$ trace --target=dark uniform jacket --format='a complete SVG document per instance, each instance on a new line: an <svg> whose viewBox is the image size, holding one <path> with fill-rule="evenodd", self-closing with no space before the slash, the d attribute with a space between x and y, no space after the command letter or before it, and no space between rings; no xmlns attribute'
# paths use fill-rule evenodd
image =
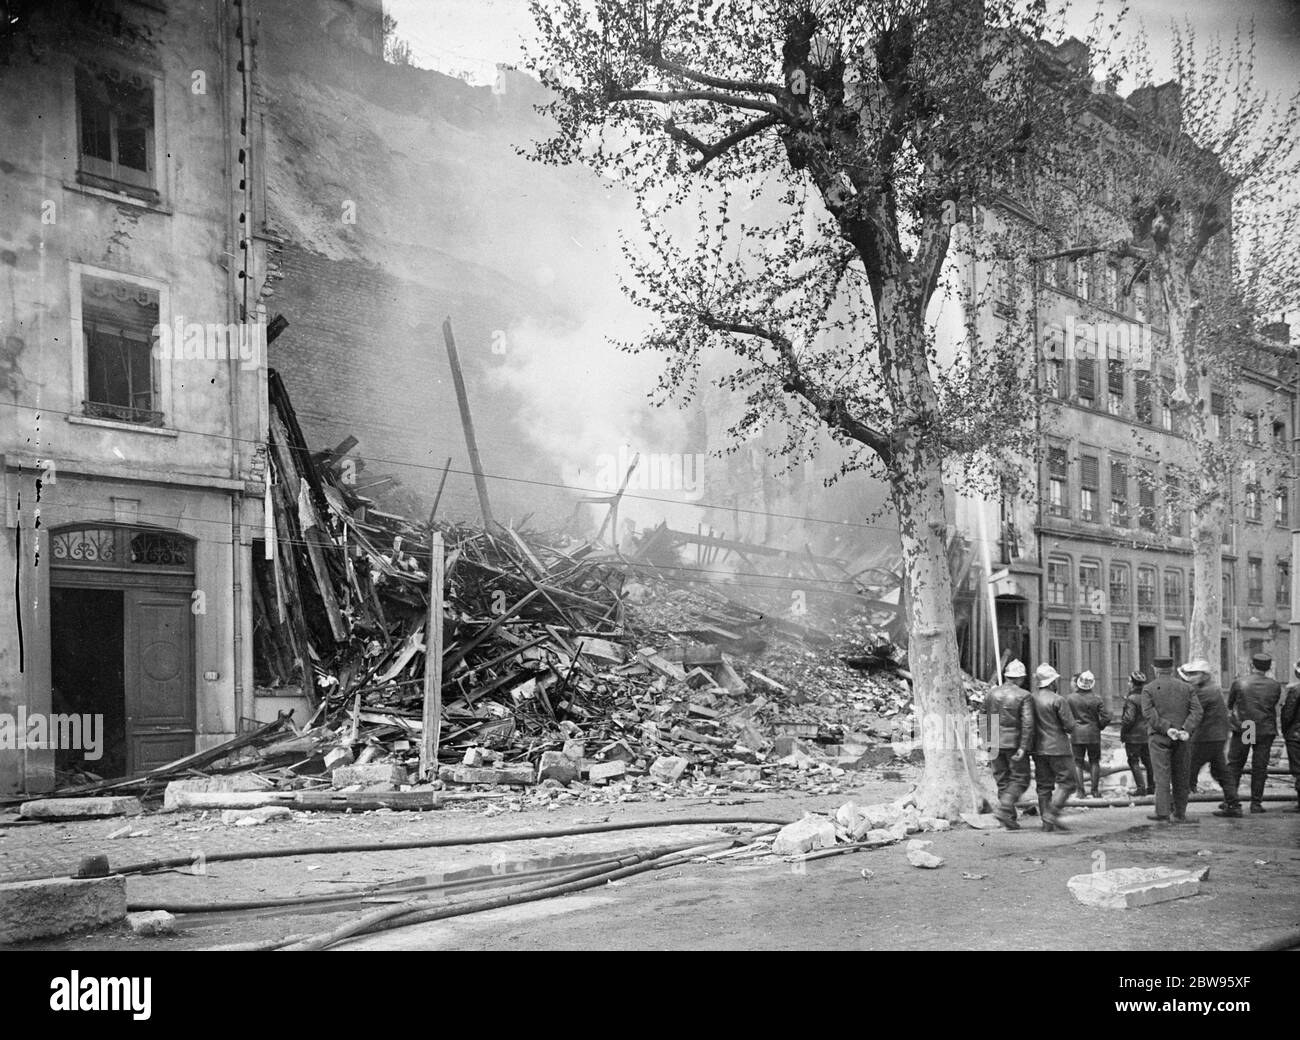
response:
<svg viewBox="0 0 1300 1040"><path fill-rule="evenodd" d="M1244 722L1253 721L1256 737L1275 737L1277 732L1276 723L1276 710L1283 691L1279 682L1265 675L1252 673L1235 679L1230 689L1227 705L1231 715L1231 722L1233 731L1240 731Z"/></svg>
<svg viewBox="0 0 1300 1040"><path fill-rule="evenodd" d="M1203 711L1201 722L1191 736L1192 741L1224 743L1231 733L1227 708L1220 686L1210 683L1196 689L1196 695L1201 704Z"/></svg>
<svg viewBox="0 0 1300 1040"><path fill-rule="evenodd" d="M1028 753L1033 751L1035 722L1032 696L1027 689L1008 683L989 690L984 701L985 723L990 742L996 736L998 749L1021 749ZM995 734L992 729L995 718L997 729Z"/></svg>
<svg viewBox="0 0 1300 1040"><path fill-rule="evenodd" d="M1144 686L1142 693L1143 714L1148 724L1150 738L1167 737L1167 731L1172 728L1194 732L1201 720L1203 712L1202 704L1190 685L1175 677L1161 674Z"/></svg>
<svg viewBox="0 0 1300 1040"><path fill-rule="evenodd" d="M1121 742L1126 743L1137 743L1146 744L1148 737L1148 727L1142 710L1141 697L1141 688L1130 692L1126 697L1123 708L1121 719Z"/></svg>
<svg viewBox="0 0 1300 1040"><path fill-rule="evenodd" d="M1067 699L1049 688L1036 690L1032 696L1035 725L1034 754L1047 756L1072 755L1072 736L1074 721Z"/></svg>
<svg viewBox="0 0 1300 1040"><path fill-rule="evenodd" d="M1295 739L1300 739L1300 682L1289 684L1281 712L1281 729L1283 736Z"/></svg>
<svg viewBox="0 0 1300 1040"><path fill-rule="evenodd" d="M1101 739L1101 731L1110 724L1111 718L1101 696L1094 691L1076 691L1068 696L1067 700L1075 722L1072 738L1073 743L1082 744L1098 743Z"/></svg>

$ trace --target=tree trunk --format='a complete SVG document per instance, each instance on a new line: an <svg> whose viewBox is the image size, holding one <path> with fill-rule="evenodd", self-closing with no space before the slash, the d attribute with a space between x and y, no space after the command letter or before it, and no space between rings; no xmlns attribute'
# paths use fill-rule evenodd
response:
<svg viewBox="0 0 1300 1040"><path fill-rule="evenodd" d="M1220 671L1220 635L1222 628L1222 535L1226 518L1224 499L1219 495L1193 516L1193 576L1192 583L1193 603L1189 635L1190 658L1203 658L1211 664L1213 675Z"/></svg>
<svg viewBox="0 0 1300 1040"><path fill-rule="evenodd" d="M1222 539L1227 517L1225 492L1229 479L1222 456L1211 436L1208 408L1212 389L1198 358L1198 318L1189 270L1168 246L1158 254L1156 267L1168 311L1169 348L1174 360L1176 390L1173 405L1183 418L1183 465L1189 477L1196 481L1195 504L1192 514L1193 570L1191 585L1193 605L1189 628L1189 658L1202 658L1211 664L1213 672L1219 671L1223 609L1222 594Z"/></svg>
<svg viewBox="0 0 1300 1040"><path fill-rule="evenodd" d="M912 674L913 702L916 728L926 760L915 798L921 813L954 820L960 812L978 812L989 793L970 736L970 714L964 694L955 626L951 577L945 543L947 528L942 476L937 463L910 475L904 487L895 482L894 504L897 511L905 571L909 668Z"/></svg>

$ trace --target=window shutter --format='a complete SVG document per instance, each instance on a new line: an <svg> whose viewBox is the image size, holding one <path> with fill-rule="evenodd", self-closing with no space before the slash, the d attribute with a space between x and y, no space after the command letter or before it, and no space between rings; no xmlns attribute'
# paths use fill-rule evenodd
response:
<svg viewBox="0 0 1300 1040"><path fill-rule="evenodd" d="M1150 424L1153 416L1152 403L1152 390L1150 373L1145 371L1137 371L1134 378L1135 412L1138 421Z"/></svg>
<svg viewBox="0 0 1300 1040"><path fill-rule="evenodd" d="M1099 461L1097 457L1084 455L1081 459L1081 486L1087 488L1095 490L1099 487Z"/></svg>
<svg viewBox="0 0 1300 1040"><path fill-rule="evenodd" d="M1128 471L1125 462L1113 461L1110 466L1111 498L1117 500L1128 500Z"/></svg>
<svg viewBox="0 0 1300 1040"><path fill-rule="evenodd" d="M1096 360L1089 358L1080 358L1077 362L1078 384L1078 398L1085 400L1092 401L1096 399Z"/></svg>

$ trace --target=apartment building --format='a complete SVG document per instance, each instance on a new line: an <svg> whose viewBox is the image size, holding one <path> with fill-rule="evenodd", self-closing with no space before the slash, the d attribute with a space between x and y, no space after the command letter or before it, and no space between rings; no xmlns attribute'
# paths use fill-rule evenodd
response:
<svg viewBox="0 0 1300 1040"><path fill-rule="evenodd" d="M1193 581L1190 518L1183 504L1189 476L1175 465L1184 433L1179 410L1171 405L1175 383L1162 300L1130 262L1092 255L1033 265L972 264L984 301L976 317L983 335L1011 335L1024 350L1026 379L1047 399L1032 417L1041 441L1029 499L1006 497L998 507L972 500L957 502L958 527L976 544L982 539L993 543L987 593L977 561L959 592L959 612L968 616L964 656L973 672L992 674L995 627L998 650L1053 665L1063 676L1091 670L1111 703L1118 703L1134 668L1151 674L1153 658L1166 653L1182 661L1188 656ZM1245 441L1243 464L1228 486L1229 518L1223 544L1223 626L1219 663L1224 681L1247 668L1251 653L1273 653L1281 675L1290 673L1292 580L1292 444L1296 394L1294 357L1283 325L1260 345L1239 386L1213 390L1209 404L1212 435ZM1171 84L1119 97L1099 84L1094 116L1109 121L1114 145L1152 120L1178 119L1178 89ZM1123 236L1125 186L1110 171L1085 187L1096 224ZM1039 215L1018 200L1018 171L1008 171L1005 198L987 217L993 226L1032 226ZM1058 49L1061 66L1086 70L1086 52L1076 40ZM1203 267L1230 263L1225 231L1202 259Z"/></svg>
<svg viewBox="0 0 1300 1040"><path fill-rule="evenodd" d="M249 575L253 536L261 531L266 403L263 325L257 303L263 263L257 228L251 13L239 0L117 0L93 4L13 4L0 58L0 203L7 218L0 227L0 361L7 377L0 390L4 522L0 566L15 593L0 618L0 713L11 725L0 747L0 794L47 791L82 768L108 778L142 771L231 737L253 707ZM23 719L92 715L102 721L99 749L34 746L25 739Z"/></svg>

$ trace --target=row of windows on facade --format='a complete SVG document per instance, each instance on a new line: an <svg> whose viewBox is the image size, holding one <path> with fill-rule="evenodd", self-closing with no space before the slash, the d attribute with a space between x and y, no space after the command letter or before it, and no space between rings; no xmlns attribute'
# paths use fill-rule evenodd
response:
<svg viewBox="0 0 1300 1040"><path fill-rule="evenodd" d="M1134 279L1128 264L1086 257L1082 258L1061 258L1035 266L1042 286L1078 298L1096 307L1104 308L1139 323L1149 323L1162 329L1167 326L1167 313L1161 293L1151 291L1148 279L1144 276ZM996 269L998 309L1005 314L1015 314L1018 305L1021 283L1020 272L1014 259L1003 259Z"/></svg>
<svg viewBox="0 0 1300 1040"><path fill-rule="evenodd" d="M1133 660L1130 626L1128 622L1112 622L1110 629L1111 644L1108 669L1102 646L1103 622L1080 620L1079 624L1080 670L1091 670L1096 675L1100 686L1108 686L1117 694L1122 695L1128 688L1128 676L1134 667L1149 662ZM1047 661L1063 675L1073 675L1073 620L1056 618L1048 620L1047 643ZM1183 660L1184 640L1180 633L1169 633L1166 642L1168 654L1176 660ZM1242 641L1246 660L1266 651L1266 640L1253 636ZM1234 666L1229 648L1230 640L1226 635L1220 641L1220 671L1230 671ZM1154 633L1148 652L1154 654Z"/></svg>
<svg viewBox="0 0 1300 1040"><path fill-rule="evenodd" d="M1103 563L1099 560L1081 560L1077 566L1077 577L1074 563L1067 557L1049 557L1047 568L1047 605L1057 607L1076 608L1094 613L1130 613L1135 605L1138 612L1154 615L1162 611L1166 618L1179 619L1191 613L1194 597L1190 589L1185 600L1185 572L1178 568L1164 568L1162 574L1156 566L1141 565L1137 568L1136 597L1132 595L1131 579L1132 569L1128 563L1110 563L1106 574L1107 582L1103 586ZM1264 559L1251 555L1246 561L1247 605L1262 606L1264 602ZM1289 608L1291 601L1291 566L1289 560L1280 559L1275 562L1275 605ZM1226 610L1234 601L1231 569L1225 567L1222 580L1222 604Z"/></svg>
<svg viewBox="0 0 1300 1040"><path fill-rule="evenodd" d="M1080 657L1077 671L1090 670L1097 677L1099 688L1108 688L1118 697L1126 693L1130 671L1143 662L1134 660L1132 649L1132 636L1129 622L1110 622L1110 653L1108 659L1103 652L1103 622L1082 619L1077 622L1078 628ZM1075 622L1071 619L1050 618L1047 625L1047 661L1062 675L1075 675L1073 638ZM1183 635L1171 632L1166 639L1167 652L1177 660L1183 660ZM1155 651L1153 632L1148 654ZM1221 647L1222 656L1227 660L1226 642Z"/></svg>
<svg viewBox="0 0 1300 1040"><path fill-rule="evenodd" d="M1048 357L1044 362L1045 385L1049 394L1058 399L1126 418L1179 435L1184 433L1182 417L1170 404L1175 391L1175 381L1172 375L1162 373L1159 378L1158 411L1151 372L1142 370L1130 372L1124 359L1105 358L1105 386L1098 383L1099 360L1094 358L1078 358L1073 363L1073 390L1071 384L1071 364L1064 359ZM1216 439L1231 434L1232 425L1225 396L1212 392L1208 434ZM1263 445L1263 420L1259 414L1249 413L1241 416L1243 438L1248 444ZM1284 420L1273 420L1272 425L1273 448L1288 450L1287 428Z"/></svg>
<svg viewBox="0 0 1300 1040"><path fill-rule="evenodd" d="M1157 527L1157 479L1154 464L1140 464L1133 475L1129 461L1112 458L1109 462L1109 499L1106 516L1111 526L1127 528L1133 523L1130 492L1134 475L1138 486L1136 520L1140 528L1154 531ZM1080 452L1078 471L1078 518L1086 522L1102 523L1101 454ZM1050 515L1070 519L1074 502L1071 491L1068 449L1052 445L1047 452L1048 483L1047 506ZM1178 476L1166 473L1164 480L1164 530L1175 536L1186 536L1185 510L1179 502L1182 483ZM1253 482L1244 488L1244 517L1247 522L1262 523L1267 490ZM1290 528L1289 493L1285 487L1274 489L1272 496L1273 521L1276 526Z"/></svg>

